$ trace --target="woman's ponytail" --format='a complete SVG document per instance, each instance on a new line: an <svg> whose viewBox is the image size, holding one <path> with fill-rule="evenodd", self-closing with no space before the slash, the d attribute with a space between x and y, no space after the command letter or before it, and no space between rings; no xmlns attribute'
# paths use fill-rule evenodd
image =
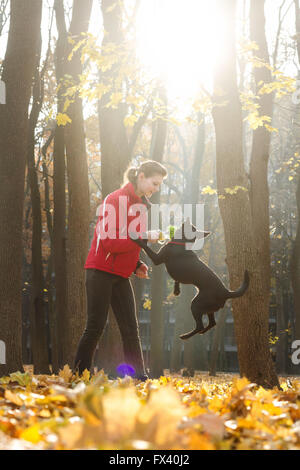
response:
<svg viewBox="0 0 300 470"><path fill-rule="evenodd" d="M124 184L129 182L136 186L137 182L137 178L140 173L144 173L146 178L150 177L156 174L161 174L164 179L167 175L167 170L163 165L158 162L152 160L148 160L143 162L138 168L130 166L125 173L124 178Z"/></svg>
<svg viewBox="0 0 300 470"><path fill-rule="evenodd" d="M138 169L134 167L129 167L125 174L125 179L126 183L127 181L133 184L133 185L137 185L136 184Z"/></svg>

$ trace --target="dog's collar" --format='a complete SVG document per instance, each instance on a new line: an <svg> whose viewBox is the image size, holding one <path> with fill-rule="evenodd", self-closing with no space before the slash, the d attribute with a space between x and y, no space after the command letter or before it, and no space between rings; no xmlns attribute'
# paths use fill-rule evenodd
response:
<svg viewBox="0 0 300 470"><path fill-rule="evenodd" d="M180 242L170 241L169 244L184 245L187 243L185 242Z"/></svg>

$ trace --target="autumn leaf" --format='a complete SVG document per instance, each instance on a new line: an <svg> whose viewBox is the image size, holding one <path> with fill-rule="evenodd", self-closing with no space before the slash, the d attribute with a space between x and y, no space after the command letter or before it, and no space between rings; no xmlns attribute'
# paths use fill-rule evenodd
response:
<svg viewBox="0 0 300 470"><path fill-rule="evenodd" d="M151 310L151 300L149 299L147 299L144 301L143 308L147 310Z"/></svg>
<svg viewBox="0 0 300 470"><path fill-rule="evenodd" d="M68 364L66 364L63 369L59 371L59 377L60 377L67 383L69 382L73 375L73 373Z"/></svg>
<svg viewBox="0 0 300 470"><path fill-rule="evenodd" d="M42 438L40 432L40 426L37 424L26 429L20 433L20 439L23 439L30 442L34 444L38 443L41 439Z"/></svg>
<svg viewBox="0 0 300 470"><path fill-rule="evenodd" d="M58 113L56 119L58 126L64 126L68 123L70 123L72 122L71 118L64 113Z"/></svg>
<svg viewBox="0 0 300 470"><path fill-rule="evenodd" d="M137 116L133 115L131 115L125 118L124 119L124 123L125 127L133 127L137 120L138 120Z"/></svg>

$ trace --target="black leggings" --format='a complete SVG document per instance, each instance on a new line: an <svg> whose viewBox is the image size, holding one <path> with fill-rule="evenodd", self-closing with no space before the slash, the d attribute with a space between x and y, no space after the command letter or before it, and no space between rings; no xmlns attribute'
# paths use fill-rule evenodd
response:
<svg viewBox="0 0 300 470"><path fill-rule="evenodd" d="M102 334L107 321L109 306L111 305L119 327L123 343L124 353L126 363L134 367L136 372L135 376L138 377L145 374L145 370L136 314L135 300L130 280L113 274L95 269L86 269L86 276L87 308L87 322L86 327L79 343L75 360L75 368L80 374L86 369L90 370L94 353L98 342Z"/></svg>

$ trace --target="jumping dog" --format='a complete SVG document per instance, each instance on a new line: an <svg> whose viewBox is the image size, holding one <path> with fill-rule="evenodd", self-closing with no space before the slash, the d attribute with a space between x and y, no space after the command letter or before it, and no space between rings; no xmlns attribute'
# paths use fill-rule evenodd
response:
<svg viewBox="0 0 300 470"><path fill-rule="evenodd" d="M180 283L185 284L193 284L200 290L191 302L191 310L196 323L195 329L185 334L180 335L181 339L185 340L197 334L203 334L216 325L214 313L224 306L227 299L240 297L247 291L249 284L249 274L247 269L244 274L244 280L240 288L235 291L228 290L217 275L204 263L200 260L195 252L190 249L186 249L186 244L194 243L198 238L204 238L211 233L197 230L195 226L187 219L178 230L176 230L172 239L161 247L161 248L156 254L147 244L147 240L141 238L137 238L136 234L131 233L130 238L136 243L143 248L155 265L165 263L168 274L175 280L174 291L174 295L179 295L180 291ZM208 315L209 323L205 328L202 319L204 314Z"/></svg>

